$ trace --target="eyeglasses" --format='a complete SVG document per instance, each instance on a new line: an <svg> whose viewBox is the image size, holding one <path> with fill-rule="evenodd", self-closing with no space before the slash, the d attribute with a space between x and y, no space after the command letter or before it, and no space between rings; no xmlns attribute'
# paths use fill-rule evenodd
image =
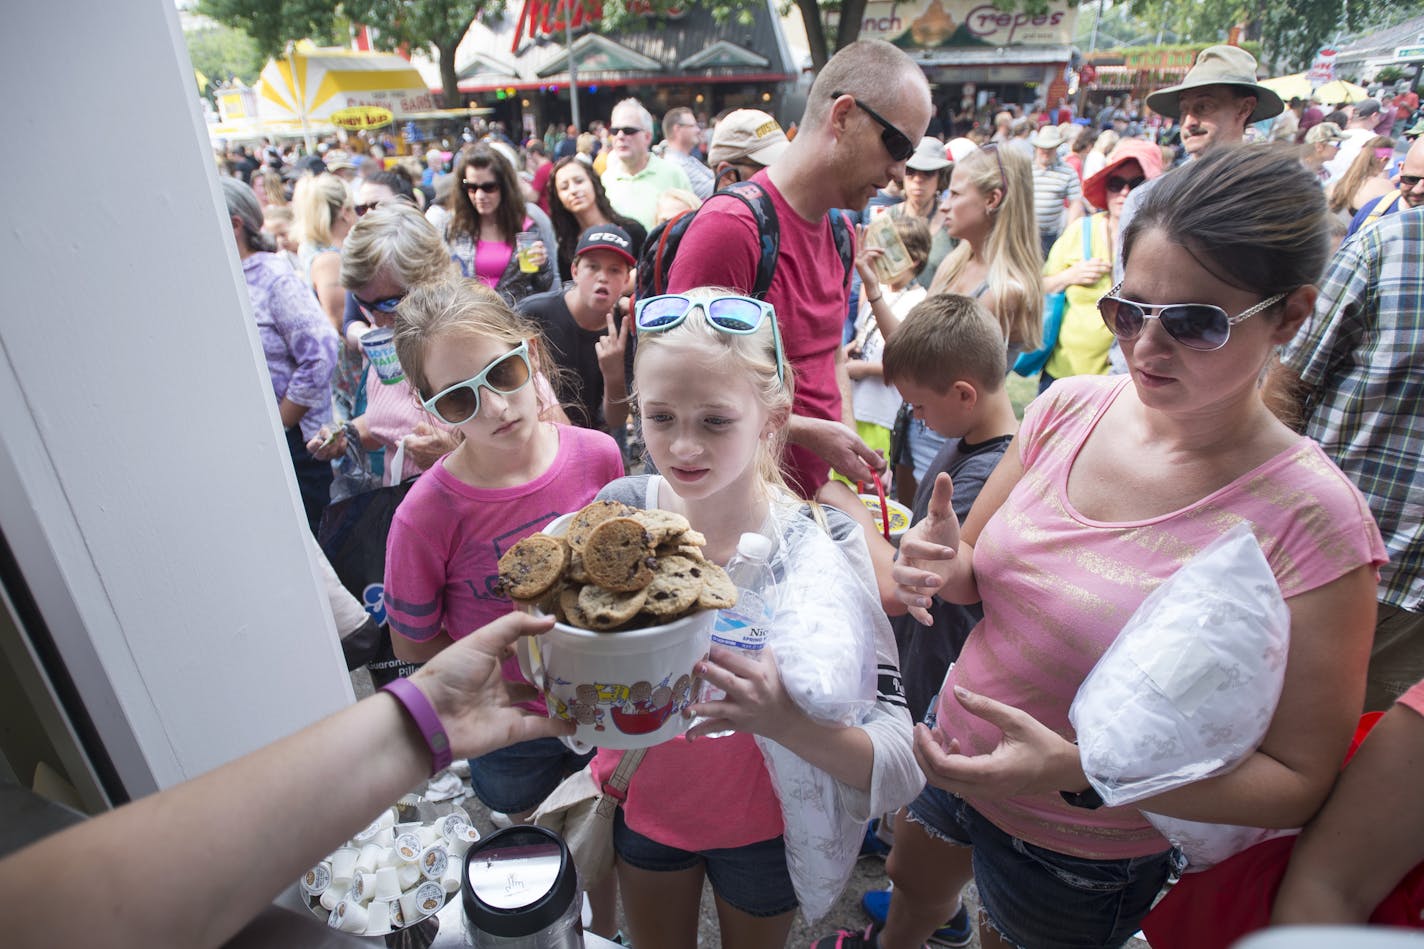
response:
<svg viewBox="0 0 1424 949"><path fill-rule="evenodd" d="M660 295L646 298L638 302L635 308L635 325L639 332L663 332L680 325L694 309L701 309L709 325L719 331L734 335L750 335L756 332L765 320L770 320L772 329L778 381L784 383L784 353L774 308L769 303L744 296L730 295L695 300L679 295Z"/></svg>
<svg viewBox="0 0 1424 949"><path fill-rule="evenodd" d="M378 206L379 202L372 202L370 203L359 203L354 205L355 214L359 217L364 216L364 214Z"/></svg>
<svg viewBox="0 0 1424 949"><path fill-rule="evenodd" d="M1116 175L1112 175L1107 178L1106 183L1106 189L1109 194L1115 194L1124 190L1130 191L1143 184L1146 180L1145 176L1141 176L1131 179Z"/></svg>
<svg viewBox="0 0 1424 949"><path fill-rule="evenodd" d="M1123 284L1119 283L1098 301L1098 307L1106 325L1118 339L1132 340L1140 334L1149 318L1159 319L1162 327L1173 339L1190 349L1205 352L1218 350L1228 342L1231 327L1263 311L1285 298L1286 293L1278 293L1233 317L1217 306L1206 304L1172 304L1156 306L1130 301L1116 296Z"/></svg>
<svg viewBox="0 0 1424 949"><path fill-rule="evenodd" d="M646 130L638 127L630 127L624 126L622 127L613 127L609 129L609 135L631 137Z"/></svg>
<svg viewBox="0 0 1424 949"><path fill-rule="evenodd" d="M1406 190L1412 189L1418 185L1421 180L1424 180L1424 176L1405 175L1401 174L1398 178L1400 188Z"/></svg>
<svg viewBox="0 0 1424 949"><path fill-rule="evenodd" d="M1000 187L1007 194L1007 180L1001 157L997 143L989 143L982 146L980 150L986 152L992 152L996 160L1000 182Z"/></svg>
<svg viewBox="0 0 1424 949"><path fill-rule="evenodd" d="M445 389L428 399L421 400L425 409L447 425L455 426L463 424L478 416L481 405L480 388L484 387L503 395L511 394L521 389L529 383L533 375L528 356L528 342L524 341L509 352L496 359L475 376Z"/></svg>
<svg viewBox="0 0 1424 949"><path fill-rule="evenodd" d="M882 127L881 140L890 156L897 162L904 162L914 154L915 147L912 141L902 132L886 119L852 96L852 102ZM845 94L841 92L831 92L833 100Z"/></svg>
<svg viewBox="0 0 1424 949"><path fill-rule="evenodd" d="M351 294L353 300L360 306L368 311L388 314L395 311L408 291L403 291L396 295L369 302L354 293Z"/></svg>
<svg viewBox="0 0 1424 949"><path fill-rule="evenodd" d="M500 184L497 182L480 182L464 181L464 187L467 192L472 192L479 191L488 194L492 194L500 191Z"/></svg>

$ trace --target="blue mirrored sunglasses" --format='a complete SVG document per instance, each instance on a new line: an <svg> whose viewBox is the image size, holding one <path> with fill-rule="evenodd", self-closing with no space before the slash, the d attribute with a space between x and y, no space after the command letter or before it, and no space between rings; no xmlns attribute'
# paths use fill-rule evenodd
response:
<svg viewBox="0 0 1424 949"><path fill-rule="evenodd" d="M694 309L701 309L709 325L722 332L734 335L751 335L759 329L764 321L771 321L778 381L785 383L784 352L774 308L766 302L739 295L727 295L694 300L685 296L669 294L649 297L638 302L635 309L635 325L639 332L660 332L669 330L681 324Z"/></svg>

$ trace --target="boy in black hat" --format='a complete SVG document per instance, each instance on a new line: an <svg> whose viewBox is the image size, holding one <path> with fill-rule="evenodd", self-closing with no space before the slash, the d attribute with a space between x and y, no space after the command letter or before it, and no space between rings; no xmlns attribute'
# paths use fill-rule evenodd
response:
<svg viewBox="0 0 1424 949"><path fill-rule="evenodd" d="M589 227L580 237L572 262L572 280L563 287L527 297L517 304L517 310L540 323L553 362L566 372L555 382L556 392L574 425L608 431L622 447L627 417L627 382L632 353L629 343L629 321L620 299L632 285L631 273L636 263L629 234L619 226L608 224Z"/></svg>

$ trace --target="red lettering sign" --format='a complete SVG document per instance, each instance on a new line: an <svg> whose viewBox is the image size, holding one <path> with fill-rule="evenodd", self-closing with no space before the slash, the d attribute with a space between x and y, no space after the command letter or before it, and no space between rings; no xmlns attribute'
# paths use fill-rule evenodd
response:
<svg viewBox="0 0 1424 949"><path fill-rule="evenodd" d="M524 36L527 23L527 38L533 39L540 35L550 35L564 32L566 18L569 18L569 28L574 29L602 20L602 0L525 0L513 36L511 52L517 53L519 45Z"/></svg>

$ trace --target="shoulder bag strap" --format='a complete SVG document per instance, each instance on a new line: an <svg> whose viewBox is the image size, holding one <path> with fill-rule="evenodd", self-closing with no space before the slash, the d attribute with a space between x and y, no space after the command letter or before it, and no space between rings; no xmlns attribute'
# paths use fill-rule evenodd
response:
<svg viewBox="0 0 1424 949"><path fill-rule="evenodd" d="M641 748L632 751L626 752L602 789L605 794L615 798L620 805L626 798L627 791L631 778L643 759L647 749Z"/></svg>
<svg viewBox="0 0 1424 949"><path fill-rule="evenodd" d="M388 470L385 474L384 482L386 486L392 486L399 485L402 481L405 445L405 439L401 438L397 443L395 452Z"/></svg>

